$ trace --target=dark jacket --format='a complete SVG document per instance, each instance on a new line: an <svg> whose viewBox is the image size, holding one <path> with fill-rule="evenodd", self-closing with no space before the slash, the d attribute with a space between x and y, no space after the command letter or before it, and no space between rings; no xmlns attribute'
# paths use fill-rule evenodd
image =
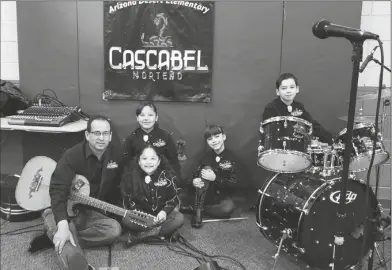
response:
<svg viewBox="0 0 392 270"><path fill-rule="evenodd" d="M171 134L165 130L160 128L156 123L154 128L151 132L147 133L142 129L140 127L135 130L131 135L127 137L124 143L124 155L126 160L131 160L139 154L146 144L150 144L154 146L159 154L167 158L177 175L176 180L179 185L181 174L181 167L179 163L176 146L173 138ZM147 140L143 139L147 137Z"/></svg>
<svg viewBox="0 0 392 270"><path fill-rule="evenodd" d="M114 203L117 195L117 201L119 194L119 188L121 177L122 165L122 152L116 151L110 143L102 157L102 163L98 165L98 158L92 152L86 140L75 145L71 148L66 150L58 162L52 176L49 191L51 199L51 204L56 223L64 219L68 219L67 210L67 203L73 178L77 174L84 176L89 180L91 187L97 186L96 191L91 196L107 202ZM97 166L102 166L101 176L97 174ZM94 179L94 183L90 182Z"/></svg>
<svg viewBox="0 0 392 270"><path fill-rule="evenodd" d="M145 178L148 175L137 165L135 160L129 161L124 170L121 185L124 207L127 209L132 209L141 210L153 215L157 215L161 210L165 211L168 216L179 203L179 199L177 195L178 189L176 185L176 174L162 157L161 164L154 173L150 176L151 182L146 183Z"/></svg>
<svg viewBox="0 0 392 270"><path fill-rule="evenodd" d="M288 112L288 106L278 97L272 101L266 106L262 116L262 122L270 118L278 116L292 116L296 117L301 118L313 124L313 136L319 137L320 141L331 144L333 141L333 135L326 130L315 120L311 116L309 112L307 112L302 103L295 101L291 104L292 108L292 112Z"/></svg>
<svg viewBox="0 0 392 270"><path fill-rule="evenodd" d="M207 205L211 205L216 204L230 196L231 191L234 187L238 186L237 171L237 166L236 157L232 151L225 149L222 153L218 155L212 150L208 151L201 160L198 167L193 176L192 182L196 178L201 178L201 170L206 166L212 167L216 177L215 181L210 182L205 199L204 203Z"/></svg>

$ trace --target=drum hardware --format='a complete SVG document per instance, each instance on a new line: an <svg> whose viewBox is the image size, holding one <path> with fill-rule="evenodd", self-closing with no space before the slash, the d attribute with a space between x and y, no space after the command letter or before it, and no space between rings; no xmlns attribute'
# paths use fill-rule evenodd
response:
<svg viewBox="0 0 392 270"><path fill-rule="evenodd" d="M327 185L332 185L337 181L341 179L339 177L338 179L334 179L326 180Z"/></svg>
<svg viewBox="0 0 392 270"><path fill-rule="evenodd" d="M374 251L376 251L376 253L380 262L380 264L384 263L385 265L385 261L382 258L379 253L378 247L376 242L373 239L374 243L373 248L369 251L368 270L371 270L373 266L374 255ZM377 203L377 208L380 214L377 221L373 221L373 223L377 223L378 228L377 226L378 231L383 228L380 226L381 212L382 214L383 210L381 203ZM376 169L376 181L375 194L377 197L378 193L378 188L380 173L380 166L377 166Z"/></svg>
<svg viewBox="0 0 392 270"><path fill-rule="evenodd" d="M343 147L337 145L337 146L333 145L331 146L327 143L319 142L317 137L312 139L309 147L308 148L308 153L311 157L313 167L309 170L314 174L318 174L324 177L329 177L338 174L341 168L342 162L338 155L338 150L343 149Z"/></svg>
<svg viewBox="0 0 392 270"><path fill-rule="evenodd" d="M369 255L368 266L368 270L371 270L373 266L374 251L376 251L376 253L379 259L381 266L381 267L386 265L386 262L382 258L380 255L377 244L375 241L372 250L370 250ZM377 99L377 109L379 108L378 104L379 106L380 99L385 97L384 92L386 93L389 92L387 96L390 97L391 95L391 89L383 89L382 91L380 85L375 94L374 92L374 99ZM390 106L390 99L389 101L388 99L383 101L382 106L381 128L380 129L382 134L383 132L383 126L386 115L385 112L385 107ZM380 166L376 166L376 183L375 194L377 197L378 193L378 188L380 173ZM372 60L379 64L382 67L390 72L392 71L377 60L373 58L372 59ZM383 211L382 207L379 202L378 206L377 206L380 212L380 216ZM380 75L380 80L382 80L382 75L381 73ZM383 70L384 69L381 69L382 74ZM389 158L391 156L388 156L388 160ZM368 178L369 176L369 171L368 173ZM380 95L380 91L381 89L381 93ZM381 95L381 97L378 96ZM383 58L383 53L382 56Z"/></svg>
<svg viewBox="0 0 392 270"><path fill-rule="evenodd" d="M384 267L386 266L386 262L384 258L381 255L379 250L379 246L375 241L374 246L374 250L375 250L380 263L379 267ZM373 251L369 252L369 257L372 256L373 254L373 252L371 252ZM372 253L372 255L371 255L370 254L371 253Z"/></svg>
<svg viewBox="0 0 392 270"><path fill-rule="evenodd" d="M303 213L303 214L308 215L309 214L309 210L300 208L299 207L295 207L295 208Z"/></svg>
<svg viewBox="0 0 392 270"><path fill-rule="evenodd" d="M265 193L259 189L258 192L259 193L264 195L270 197L270 195L266 193Z"/></svg>
<svg viewBox="0 0 392 270"><path fill-rule="evenodd" d="M288 238L292 238L292 231L289 229L287 228L282 231L282 235L277 251L273 256L274 260L275 258L274 264L272 268L273 269L275 268L278 258L279 257L282 246L284 240Z"/></svg>
<svg viewBox="0 0 392 270"><path fill-rule="evenodd" d="M301 255L305 254L305 249L299 246L294 242L290 245L293 247L301 254L303 254Z"/></svg>

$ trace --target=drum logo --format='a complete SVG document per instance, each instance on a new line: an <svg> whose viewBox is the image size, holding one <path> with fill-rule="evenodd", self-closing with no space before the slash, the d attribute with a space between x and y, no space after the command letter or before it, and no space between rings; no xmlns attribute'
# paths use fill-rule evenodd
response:
<svg viewBox="0 0 392 270"><path fill-rule="evenodd" d="M356 200L357 194L351 191L347 191L346 194L346 204L352 203L352 202ZM330 194L330 200L335 203L338 204L340 203L340 191L336 191Z"/></svg>

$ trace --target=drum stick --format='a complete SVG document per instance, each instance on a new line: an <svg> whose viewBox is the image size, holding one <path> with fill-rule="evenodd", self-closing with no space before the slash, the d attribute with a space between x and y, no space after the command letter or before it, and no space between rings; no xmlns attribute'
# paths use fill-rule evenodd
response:
<svg viewBox="0 0 392 270"><path fill-rule="evenodd" d="M205 219L202 221L203 223L216 222L228 221L241 220L245 220L249 218L247 217L240 217L236 218L232 218L218 219Z"/></svg>

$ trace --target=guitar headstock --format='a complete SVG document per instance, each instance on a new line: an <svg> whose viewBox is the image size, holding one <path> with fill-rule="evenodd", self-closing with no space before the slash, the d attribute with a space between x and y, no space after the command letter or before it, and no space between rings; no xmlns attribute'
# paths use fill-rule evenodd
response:
<svg viewBox="0 0 392 270"><path fill-rule="evenodd" d="M155 224L154 219L155 221L155 216L152 215L138 210L127 210L126 215L123 219L125 219L125 222L130 222L146 228L153 227Z"/></svg>

